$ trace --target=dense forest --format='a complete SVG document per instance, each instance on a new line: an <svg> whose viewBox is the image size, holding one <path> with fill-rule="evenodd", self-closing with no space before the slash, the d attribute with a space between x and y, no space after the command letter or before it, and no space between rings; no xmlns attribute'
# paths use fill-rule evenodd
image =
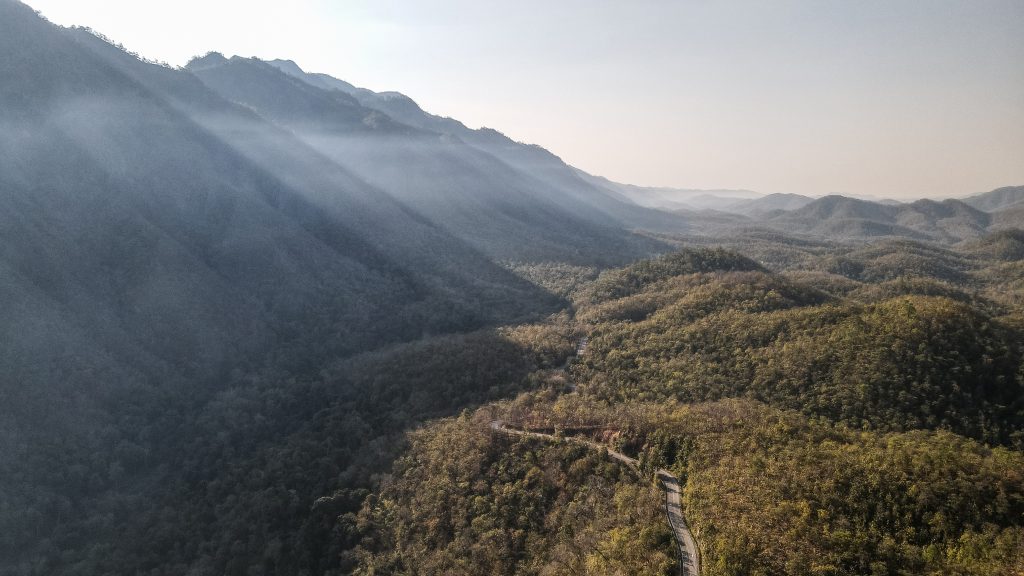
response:
<svg viewBox="0 0 1024 576"><path fill-rule="evenodd" d="M651 483L638 482L632 472L595 451L575 444L551 444L533 439L513 439L489 430L485 412L434 423L412 434L409 451L395 464L395 480L387 482L381 493L370 496L350 526L364 537L353 553L358 563L357 574L407 573L428 574L581 574L662 575L673 569L676 561L672 538L662 512L661 496Z"/></svg>
<svg viewBox="0 0 1024 576"><path fill-rule="evenodd" d="M785 266L763 264L721 248L693 248L606 272L569 290L575 304L570 333L547 332L549 339L589 334L587 351L562 370L542 370L533 378L532 391L416 432L408 449L351 524L369 532L355 552L363 572L415 574L420 561L451 568L478 551L477 503L492 506L505 500L480 491L501 481L494 464L508 461L509 453L493 454L493 444L518 444L492 433L486 424L496 417L528 429L589 438L638 457L645 478L634 481L649 490L654 469L670 468L684 483L684 507L701 549L706 575L1024 574L1024 392L1018 250L1024 235L1007 231L953 250L903 241L871 246L816 246L778 236L760 241L764 251L780 245L801 256ZM551 550L572 549L575 529L552 533L549 522L532 529L542 545L511 547L522 527L507 519L489 532L487 542L505 542L500 553L518 574L577 573L550 566ZM586 480L570 486L536 487L532 497L549 502L591 490ZM531 273L558 286L578 276L571 268L541 266ZM509 447L515 458L536 460L536 440ZM439 476L460 482L453 487L417 491ZM607 513L619 533L629 533L632 521ZM649 547L644 558L658 554L655 543L636 535L633 545ZM640 573L653 567L636 565L618 573ZM576 454L577 462L590 463L595 454ZM574 443L541 449L574 450ZM672 574L669 563L656 569Z"/></svg>
<svg viewBox="0 0 1024 576"><path fill-rule="evenodd" d="M1024 566L1024 456L1018 451L985 445L947 431L918 431L898 433L854 429L742 398L692 404L637 402L609 404L581 395L557 396L550 392L539 392L499 406L505 417L539 428L587 429L596 438L609 438L616 447L638 455L647 471L667 466L686 482L686 511L702 548L705 575L771 574L1018 574Z"/></svg>

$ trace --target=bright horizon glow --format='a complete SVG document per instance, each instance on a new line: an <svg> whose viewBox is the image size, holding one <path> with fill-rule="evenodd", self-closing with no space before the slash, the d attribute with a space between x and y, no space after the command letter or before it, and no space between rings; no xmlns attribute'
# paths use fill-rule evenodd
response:
<svg viewBox="0 0 1024 576"><path fill-rule="evenodd" d="M295 0L290 2L87 0L29 0L30 5L56 24L88 26L140 55L179 66L207 52L294 60L307 71L322 72L374 90L396 90L410 96L429 112L458 119L473 127L490 126L520 141L540 144L580 169L625 183L686 188L746 188L764 193L839 194L899 198L962 196L1024 181L1024 2L1017 0L785 0L775 3L745 2L575 0L504 3L452 0L424 3L413 0L359 1Z"/></svg>

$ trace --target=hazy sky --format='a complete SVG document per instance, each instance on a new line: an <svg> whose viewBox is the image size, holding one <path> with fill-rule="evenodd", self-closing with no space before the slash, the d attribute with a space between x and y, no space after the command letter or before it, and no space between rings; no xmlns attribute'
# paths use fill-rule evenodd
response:
<svg viewBox="0 0 1024 576"><path fill-rule="evenodd" d="M580 168L624 182L694 188L749 188L764 192L847 193L896 197L961 195L1024 182L1024 0L830 0L721 2L708 0L366 0L219 1L215 0L29 0L29 4L57 23L89 26L145 56L177 65L209 50L265 58L291 58L308 70L328 73L370 89L406 92L430 112L455 117L474 127L491 126L518 140L541 144Z"/></svg>

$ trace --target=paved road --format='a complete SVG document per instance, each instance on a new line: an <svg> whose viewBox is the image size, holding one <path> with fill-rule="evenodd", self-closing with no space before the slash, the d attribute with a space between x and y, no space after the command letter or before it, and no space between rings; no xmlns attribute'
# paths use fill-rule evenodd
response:
<svg viewBox="0 0 1024 576"><path fill-rule="evenodd" d="M700 576L700 562L699 553L693 536L685 522L681 509L680 488L678 479L667 470L660 469L655 473L665 495L665 506L668 522L673 532L681 561L680 574L684 576ZM503 433L555 441L562 440L585 445L601 450L606 450L609 456L623 463L635 472L639 473L637 460L609 448L605 445L575 437L558 438L553 435L510 428L499 420L493 420L490 425L492 430Z"/></svg>

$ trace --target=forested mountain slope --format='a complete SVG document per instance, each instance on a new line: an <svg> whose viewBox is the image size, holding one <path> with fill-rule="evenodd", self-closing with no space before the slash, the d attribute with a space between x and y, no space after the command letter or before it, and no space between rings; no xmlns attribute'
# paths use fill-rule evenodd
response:
<svg viewBox="0 0 1024 576"><path fill-rule="evenodd" d="M663 232L680 232L689 229L686 218L639 206L625 196L597 183L591 178L565 163L551 152L539 146L519 143L492 129L470 129L456 119L435 116L424 111L410 97L394 92L377 93L357 87L327 75L306 73L292 61L275 60L268 63L289 75L326 90L339 91L354 98L365 107L384 113L404 124L456 139L501 161L528 178L547 200L572 213L605 223L614 222L623 227Z"/></svg>
<svg viewBox="0 0 1024 576"><path fill-rule="evenodd" d="M192 62L188 68L204 82L226 98L250 106L260 114L289 129L320 152L414 208L418 212L497 259L558 260L586 263L624 261L656 246L655 242L627 233L621 220L589 201L572 197L538 171L524 171L452 136L403 124L339 91L327 91L294 78L262 61L235 57L228 60L213 54ZM628 206L615 200L617 208ZM682 227L682 218L673 220Z"/></svg>
<svg viewBox="0 0 1024 576"><path fill-rule="evenodd" d="M172 99L84 49L70 32L55 29L18 4L5 2L3 144L5 260L17 289L64 304L53 309L84 317L77 323L92 329L118 317L118 329L155 331L154 341L171 338L180 350L161 348L169 353L231 358L204 341L258 341L264 323L282 337L286 323L299 323L304 334L323 338L318 325L330 330L341 352L421 333L433 322L415 311L448 307L456 314L436 319L457 329L471 327L483 301L534 299L541 295L441 229L317 155L286 158L277 165L255 162L286 148L303 150L301 144L208 93L192 99L196 106L222 115L217 118L248 130L245 147L202 124L179 103L192 96L179 89ZM190 89L187 74L160 70L186 89ZM205 330L226 331L225 337L205 336ZM453 286L464 288L454 299L450 293ZM397 323L381 325L383 315ZM264 140L253 144L253 132Z"/></svg>
<svg viewBox="0 0 1024 576"><path fill-rule="evenodd" d="M0 312L0 421L0 495L0 573L114 573L199 562L203 552L167 549L155 543L185 525L209 546L211 534L237 535L214 513L218 502L192 498L201 485L250 476L264 465L256 454L271 453L310 426L306 421L356 387L345 373L317 389L304 384L327 364L368 349L439 333L460 332L555 310L559 300L494 263L491 257L250 110L221 98L189 73L142 62L83 31L56 28L16 1L2 0L0 4L0 289L5 304ZM594 237L628 245L629 233L609 227L589 227L583 235L558 237L558 248L590 260L621 259L644 248L645 240L610 257ZM304 503L328 491L337 470L295 487ZM356 442L386 431L363 431L349 403L333 416L362 431L351 435ZM251 507L261 492L231 487L241 507ZM278 534L302 527L302 515L279 524ZM356 452L347 448L332 465L346 467ZM235 414L274 420L249 427ZM168 510L181 510L180 523L160 518ZM508 236L509 256L527 257ZM411 401L407 412L419 419L422 403ZM314 462L325 454L311 449L301 457ZM455 410L457 400L435 410ZM363 408L366 419L380 410Z"/></svg>

